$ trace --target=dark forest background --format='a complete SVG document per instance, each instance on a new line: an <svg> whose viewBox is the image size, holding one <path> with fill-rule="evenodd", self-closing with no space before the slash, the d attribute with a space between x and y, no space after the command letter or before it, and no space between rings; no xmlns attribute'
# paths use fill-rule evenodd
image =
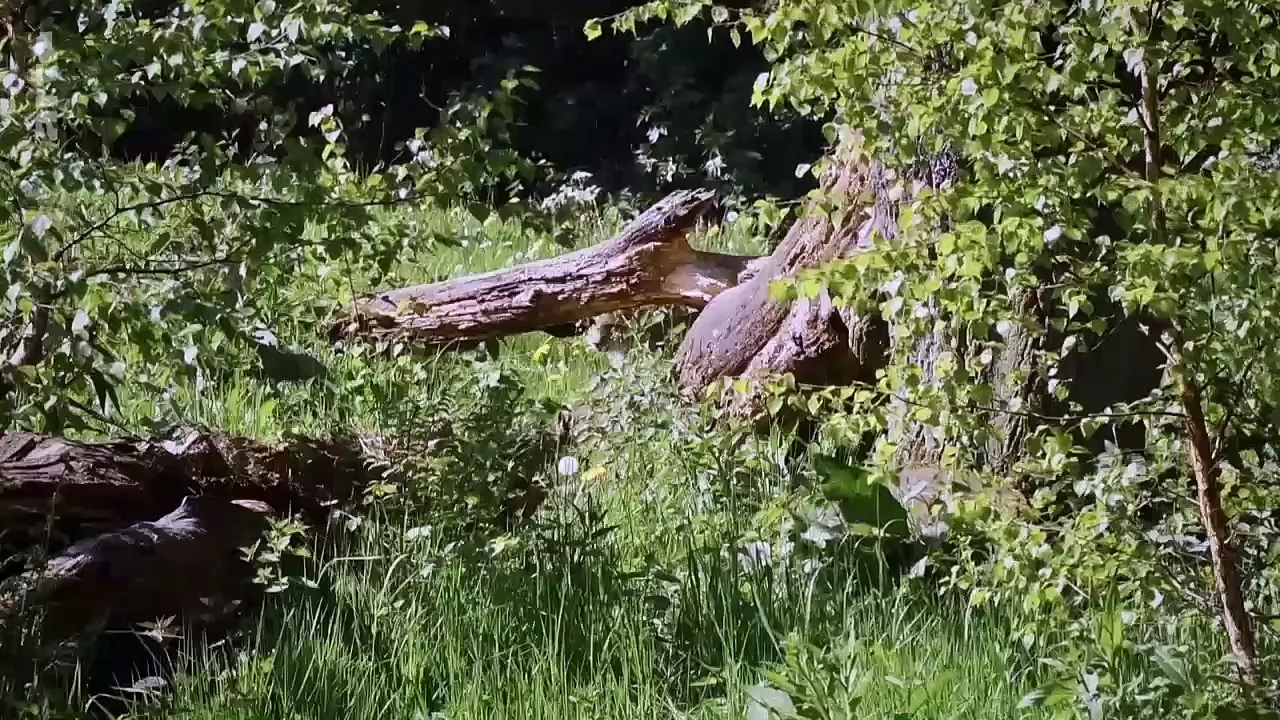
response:
<svg viewBox="0 0 1280 720"><path fill-rule="evenodd" d="M351 49L349 66L320 84L300 76L278 88L260 112L294 108L301 122L314 109L332 103L348 132L348 156L364 169L395 160L416 128L433 127L453 100L499 93L508 78L532 80L512 91L512 116L495 138L509 149L560 176L585 170L606 193L623 189L641 194L707 184L736 195L793 197L808 186L795 177L795 165L819 154L824 142L818 125L795 116L766 114L749 106L754 81L768 64L748 39L736 47L723 32L708 38L707 25L697 21L681 27L654 25L633 36L613 33L590 41L583 32L585 21L626 10L627 0L588 0L554 3L527 0L371 0L365 8L407 28L419 22L448 27L447 37L431 38L418 48L397 48L379 54L368 48ZM249 137L259 118L254 110L230 116L222 106L189 107L141 88L137 96L122 101L121 110L132 116L127 128L113 144L114 154L127 159L159 160L191 132ZM60 15L53 3L29 10L50 17ZM168 10L170 2L146 3L157 16Z"/></svg>

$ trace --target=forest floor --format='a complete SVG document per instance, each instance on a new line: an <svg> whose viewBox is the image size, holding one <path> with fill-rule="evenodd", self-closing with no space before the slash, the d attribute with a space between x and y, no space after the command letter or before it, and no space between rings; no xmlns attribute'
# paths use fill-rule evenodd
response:
<svg viewBox="0 0 1280 720"><path fill-rule="evenodd" d="M230 663L211 658L182 673L164 707L139 716L210 720L568 718L754 718L779 697L762 682L775 669L847 712L832 717L993 719L1023 716L1019 700L1036 687L1036 664L995 618L889 578L847 572L820 532L806 534L819 551L808 553L787 539L789 504L802 494L806 459L786 452L782 438L726 436L673 394L669 374L672 347L634 347L620 364L576 338L530 335L503 340L496 357L480 352L397 359L334 353L298 309L307 299L367 289L337 268L315 267L312 282L266 290L258 305L281 310L269 322L282 344L309 351L329 367L325 379L279 383L251 370L235 370L166 396L124 392L120 400L126 426L143 431L157 418L270 440L353 430L387 438L426 437L442 422L450 425L453 440L406 464L396 494L354 520L339 549L314 560L270 601ZM427 249L404 260L382 284L406 284L496 268L565 251L548 237L511 223L482 226L462 213L420 217L423 228L462 233L464 247ZM534 522L514 532L486 523L505 478L543 476L553 492ZM562 408L576 417L550 455L526 452ZM736 252L762 251L751 237L699 237L698 245ZM604 239L616 225L607 219L584 219L577 240L579 247Z"/></svg>

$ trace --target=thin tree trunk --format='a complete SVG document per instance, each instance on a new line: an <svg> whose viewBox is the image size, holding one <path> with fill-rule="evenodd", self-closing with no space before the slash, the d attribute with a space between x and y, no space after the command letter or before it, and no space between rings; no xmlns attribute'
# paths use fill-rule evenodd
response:
<svg viewBox="0 0 1280 720"><path fill-rule="evenodd" d="M1174 371L1186 418L1190 458L1196 483L1199 512L1207 535L1217 594L1222 605L1222 617L1230 647L1239 665L1242 679L1250 685L1256 684L1257 657L1252 627L1239 576L1238 554L1231 541L1228 518L1221 503L1220 467L1212 450L1212 440L1205 420L1201 393L1191 369L1177 362ZM1158 187L1162 169L1158 78L1149 59L1144 59L1141 71L1145 166L1146 179L1150 185L1149 221L1152 240L1159 245L1168 241L1163 204Z"/></svg>
<svg viewBox="0 0 1280 720"><path fill-rule="evenodd" d="M1203 404L1199 388L1187 375L1184 368L1178 376L1189 442L1189 453L1196 483L1199 512L1206 530L1216 589L1223 607L1223 620L1230 647L1238 662L1242 678L1251 686L1257 682L1257 658L1251 620L1243 593L1238 567L1238 552L1231 540L1229 521L1222 504L1220 476L1221 470L1212 450L1212 443L1203 412Z"/></svg>

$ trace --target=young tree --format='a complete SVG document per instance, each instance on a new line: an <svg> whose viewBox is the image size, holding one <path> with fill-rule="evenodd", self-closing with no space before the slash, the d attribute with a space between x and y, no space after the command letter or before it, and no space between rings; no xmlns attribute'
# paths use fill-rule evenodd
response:
<svg viewBox="0 0 1280 720"><path fill-rule="evenodd" d="M646 19L711 20L735 38L763 45L773 67L757 81L756 102L767 107L786 106L827 119L830 138L887 167L893 195L901 198L897 234L812 276L840 302L881 315L893 324L893 359L854 413L867 431L922 426L937 444L934 461L950 470L1001 476L1013 471L1039 476L1041 506L1055 483L1080 478L1089 459L1077 444L1105 421L1141 424L1148 465L1179 465L1194 485L1221 618L1242 679L1257 682L1257 657L1226 485L1237 488L1238 511L1249 510L1243 489L1267 482L1270 445L1244 439L1272 433L1280 355L1276 349L1280 215L1280 177L1274 164L1280 133L1280 10L1267 3L1238 0L1029 0L1022 2L887 0L777 0L737 10L705 1L659 0L610 21L625 30ZM1165 358L1163 379L1149 395L1141 386L1126 405L1090 406L1088 389L1071 383L1081 348L1099 343L1127 323L1140 325ZM1031 419L1038 427L1021 443L1022 461L1002 469L987 462L993 418L1011 415ZM947 151L959 154L959 180L939 190L912 181L923 164ZM1014 379L1019 391L991 382L990 367L1029 333L1036 339ZM900 459L904 432L880 437L880 459ZM923 340L937 339L928 363L919 361Z"/></svg>

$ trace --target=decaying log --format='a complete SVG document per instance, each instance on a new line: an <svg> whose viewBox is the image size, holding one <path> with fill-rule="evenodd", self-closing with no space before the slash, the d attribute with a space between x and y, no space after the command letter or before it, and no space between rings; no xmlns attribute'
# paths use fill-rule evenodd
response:
<svg viewBox="0 0 1280 720"><path fill-rule="evenodd" d="M358 500L370 483L382 476L360 439L300 440L275 445L189 430L167 439L133 439L91 443L27 433L0 434L0 559L9 561L0 573L0 682L11 671L30 673L34 659L62 646L72 648L75 660L94 647L93 666L129 674L114 653L129 645L118 638L136 632L140 624L169 620L187 642L226 625L263 590L250 581L255 571L242 552L261 538L270 517L300 516L311 525L310 541L324 540L330 513Z"/></svg>
<svg viewBox="0 0 1280 720"><path fill-rule="evenodd" d="M721 378L791 373L802 383L841 384L868 379L883 360L888 331L878 318L862 318L834 305L824 291L814 300L802 299L794 303L780 303L770 295L771 284L868 248L876 234L891 234L895 215L883 189L882 169L865 163L834 163L821 184L824 194L847 202L845 220L836 226L828 216L811 212L800 218L751 279L713 299L693 324L677 355L676 369L681 390L694 394Z"/></svg>
<svg viewBox="0 0 1280 720"><path fill-rule="evenodd" d="M202 494L264 502L282 515L300 514L311 524L323 524L332 505L356 498L376 474L357 439L305 440L269 445L246 439L188 430L168 439L131 439L89 443L27 433L8 433L0 437L0 547L40 546L52 552L72 542L142 521L155 520L178 505L187 496Z"/></svg>
<svg viewBox="0 0 1280 720"><path fill-rule="evenodd" d="M869 249L876 237L892 237L896 232L896 206L919 188L938 188L955 180L957 163L946 153L905 178L911 187L896 201L889 200L887 173L873 162L846 157L838 147L822 184L823 195L846 202L843 222L834 225L822 201L811 202L774 253L760 264L756 276L716 297L697 317L678 353L676 368L681 391L693 395L724 377L766 378L786 373L805 385L841 385L871 381L890 356L897 356L889 326L878 317L861 317L835 305L824 292L816 298L779 303L770 293L770 284ZM1010 333L988 369L986 380L995 390L989 418L991 433L984 463L999 475L1011 473L1028 437L1054 413L1066 413L1065 403L1053 399L1046 379L1037 373L1041 353L1061 345L1061 333L1054 333L1043 293L1027 290ZM1127 331L1124 323L1110 331L1112 343L1073 352L1060 367L1059 380L1072 380L1068 401L1080 402L1087 412L1145 395L1157 383L1159 359L1152 343ZM954 480L939 470L943 444L935 429L914 420L914 407L890 400L890 420L886 439L895 445L900 497L915 498L917 509L939 497ZM922 371L924 383L938 380L934 369L942 352L963 349L964 338L949 337L941 330L929 336L911 339L910 363ZM731 410L742 417L759 411L759 386L752 382L753 391L736 397ZM1118 364L1108 359L1116 351L1124 355ZM966 481L959 486L979 490Z"/></svg>
<svg viewBox="0 0 1280 720"><path fill-rule="evenodd" d="M265 587L253 582L255 568L244 552L263 538L272 508L266 503L204 495L185 498L176 509L154 521L146 521L79 541L43 565L0 583L0 680L1 687L16 677L40 677L39 684L51 692L83 692L95 711L115 718L130 708L127 688L144 679L170 681L177 657L198 657L227 635L262 599Z"/></svg>
<svg viewBox="0 0 1280 720"><path fill-rule="evenodd" d="M188 430L169 440L132 439L90 443L27 433L10 433L0 437L0 545L3 556L29 560L43 577L63 578L56 587L74 586L82 576L93 582L130 582L142 587L166 583L184 587L195 570L211 563L210 578L221 559L201 554L225 546L224 540L243 538L239 525L227 524L233 517L248 522L265 512L283 517L297 515L322 531L333 508L354 502L378 474L356 440L306 440L270 445L244 439ZM183 557L192 573L146 577L134 573L163 567L131 558L135 555L164 560ZM155 604L158 612L169 605L162 592L147 591L136 601ZM86 586L82 600L107 602L107 596ZM127 578L118 577L121 568L130 568ZM55 557L41 569L40 558ZM254 508L256 515L244 515L244 507Z"/></svg>
<svg viewBox="0 0 1280 720"><path fill-rule="evenodd" d="M638 216L611 240L578 251L493 272L380 293L357 300L351 317L343 318L334 328L334 336L344 338L408 335L418 344L441 345L569 326L582 320L615 311L654 305L677 305L699 309L722 291L737 284L756 258L696 251L688 242L687 233L715 207L714 192L701 190L675 192Z"/></svg>
<svg viewBox="0 0 1280 720"><path fill-rule="evenodd" d="M6 581L0 588L0 628L26 608L38 616L37 636L43 644L69 638L89 628L130 627L167 618L198 619L201 615L215 613L226 604L244 599L252 570L239 549L253 545L262 535L273 508L261 501L228 499L208 495L185 497L176 509L153 521L146 521L76 542L45 565Z"/></svg>
<svg viewBox="0 0 1280 720"><path fill-rule="evenodd" d="M803 385L843 385L873 381L890 357L908 355L930 383L939 380L933 371L941 354L981 339L952 337L941 328L931 337L911 338L912 347L896 348L888 322L878 316L859 316L821 291L814 297L780 303L772 291L774 284L870 249L878 237L891 237L897 232L897 208L919 189L936 189L955 181L960 164L953 154L944 152L900 176L856 154L856 144L837 146L821 182L822 198L811 201L773 254L757 259L700 254L690 248L684 235L689 222L662 218L700 218L711 195L679 192L653 207L614 240L576 253L499 272L388 293L359 303L360 312L375 319L367 335L407 330L432 343L491 337L539 329L566 334L581 319L644 306L674 304L700 310L676 353L675 372L681 391L692 396L725 378L765 379L787 373ZM1056 410L1047 379L1036 373L1041 355L1061 342L1052 332L1047 298L1029 289L1010 319L1016 327L985 372L994 392L984 462L998 474L1011 474L1027 438ZM896 460L906 494L918 494L919 484L941 484L936 471L943 443L934 430L915 421L914 408L900 402L891 407L887 439L897 447ZM1097 393L1107 376L1073 371L1107 366L1101 357L1067 359L1058 370L1073 380L1070 400L1091 396L1084 406L1104 406L1121 400L1116 388ZM755 392L734 399L734 414L751 415L758 409L760 383L751 382ZM1140 353L1141 363L1130 375L1149 377L1150 353ZM907 184L901 193L890 192L890 184L899 179ZM365 325L347 324L346 334L359 333ZM832 214L829 200L835 199L840 212Z"/></svg>

